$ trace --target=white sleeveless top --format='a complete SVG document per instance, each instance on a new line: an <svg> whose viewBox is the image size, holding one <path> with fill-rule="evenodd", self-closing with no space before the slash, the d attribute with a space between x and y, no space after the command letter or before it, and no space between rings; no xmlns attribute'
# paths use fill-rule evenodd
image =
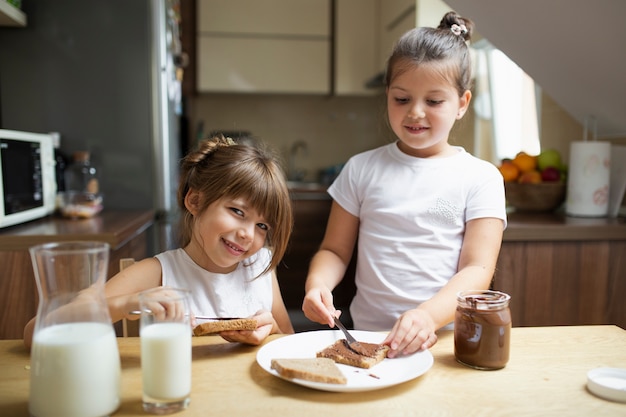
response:
<svg viewBox="0 0 626 417"><path fill-rule="evenodd" d="M266 248L262 248L259 252L238 265L234 271L226 274L214 273L207 271L196 264L183 249L178 249L164 252L155 256L161 264L162 270L162 285L179 288L185 288L191 290L190 301L190 307L193 315L213 317L247 317L253 315L261 309L271 311L273 298L271 273L267 273L256 278L266 267L271 262L271 252Z"/></svg>

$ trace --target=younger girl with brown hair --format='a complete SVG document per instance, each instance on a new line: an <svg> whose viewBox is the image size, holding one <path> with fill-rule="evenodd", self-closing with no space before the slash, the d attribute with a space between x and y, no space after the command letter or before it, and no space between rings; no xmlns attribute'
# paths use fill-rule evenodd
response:
<svg viewBox="0 0 626 417"><path fill-rule="evenodd" d="M283 171L271 152L261 146L241 145L221 136L201 142L196 150L188 154L182 161L178 194L178 201L181 211L181 248L164 252L136 263L117 274L106 283L105 292L112 322L124 319L136 320L140 317L132 312L139 310L138 294L144 290L160 286L184 288L191 290L190 305L193 315L212 317L241 317L254 318L258 325L255 330L225 331L219 334L228 341L259 345L269 334L294 332L281 295L275 271L287 247L293 224L291 203ZM25 342L27 346L32 338L32 320L25 330Z"/></svg>

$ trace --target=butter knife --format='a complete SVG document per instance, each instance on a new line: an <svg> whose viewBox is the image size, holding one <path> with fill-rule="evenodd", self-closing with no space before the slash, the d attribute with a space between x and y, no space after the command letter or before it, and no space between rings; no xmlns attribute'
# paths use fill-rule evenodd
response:
<svg viewBox="0 0 626 417"><path fill-rule="evenodd" d="M347 340L348 347L353 351L358 354L365 356L371 356L364 347L351 335L347 329L336 316L334 319L335 324L344 334Z"/></svg>
<svg viewBox="0 0 626 417"><path fill-rule="evenodd" d="M218 321L231 320L242 319L239 317L218 317L198 316L193 316L198 320L203 320ZM141 315L142 312L139 310L134 310L129 312L130 315ZM151 313L151 311L146 311L146 313Z"/></svg>

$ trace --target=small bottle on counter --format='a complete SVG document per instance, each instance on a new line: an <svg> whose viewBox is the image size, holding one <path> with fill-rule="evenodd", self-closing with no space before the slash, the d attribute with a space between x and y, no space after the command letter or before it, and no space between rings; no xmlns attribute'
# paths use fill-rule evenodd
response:
<svg viewBox="0 0 626 417"><path fill-rule="evenodd" d="M99 183L96 168L91 165L90 157L90 153L86 151L78 151L73 153L73 162L66 168L65 177L65 186L67 191L83 192L87 193L96 194L99 192Z"/></svg>
<svg viewBox="0 0 626 417"><path fill-rule="evenodd" d="M511 325L512 327L511 313L509 307L510 295L499 291L483 290L461 291L457 296L457 306L454 323L454 336L455 356L458 362L476 369L487 370L501 369L506 365L509 359Z"/></svg>

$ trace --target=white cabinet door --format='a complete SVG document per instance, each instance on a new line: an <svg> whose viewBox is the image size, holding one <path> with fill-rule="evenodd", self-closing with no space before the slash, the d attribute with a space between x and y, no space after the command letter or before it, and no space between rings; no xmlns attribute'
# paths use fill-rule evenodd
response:
<svg viewBox="0 0 626 417"><path fill-rule="evenodd" d="M330 93L330 0L197 0L198 19L197 48L198 54L197 87L200 92L299 93L324 94Z"/></svg>
<svg viewBox="0 0 626 417"><path fill-rule="evenodd" d="M379 41L379 60L380 70L384 69L387 60L393 49L395 42L405 33L416 26L416 0L379 0L381 4L381 9L379 25L380 34Z"/></svg>
<svg viewBox="0 0 626 417"><path fill-rule="evenodd" d="M200 59L197 79L199 91L212 92L288 93L328 94L330 86L330 76L329 49L327 44L302 40L295 41L287 39L282 40L200 37L197 46Z"/></svg>
<svg viewBox="0 0 626 417"><path fill-rule="evenodd" d="M308 35L329 36L330 30L330 0L197 0L197 31L202 32L210 32L248 34L261 34L274 35L278 34L295 35Z"/></svg>
<svg viewBox="0 0 626 417"><path fill-rule="evenodd" d="M335 40L335 95L374 95L376 91L365 87L365 82L381 69L378 60L377 24L378 0L336 0Z"/></svg>

